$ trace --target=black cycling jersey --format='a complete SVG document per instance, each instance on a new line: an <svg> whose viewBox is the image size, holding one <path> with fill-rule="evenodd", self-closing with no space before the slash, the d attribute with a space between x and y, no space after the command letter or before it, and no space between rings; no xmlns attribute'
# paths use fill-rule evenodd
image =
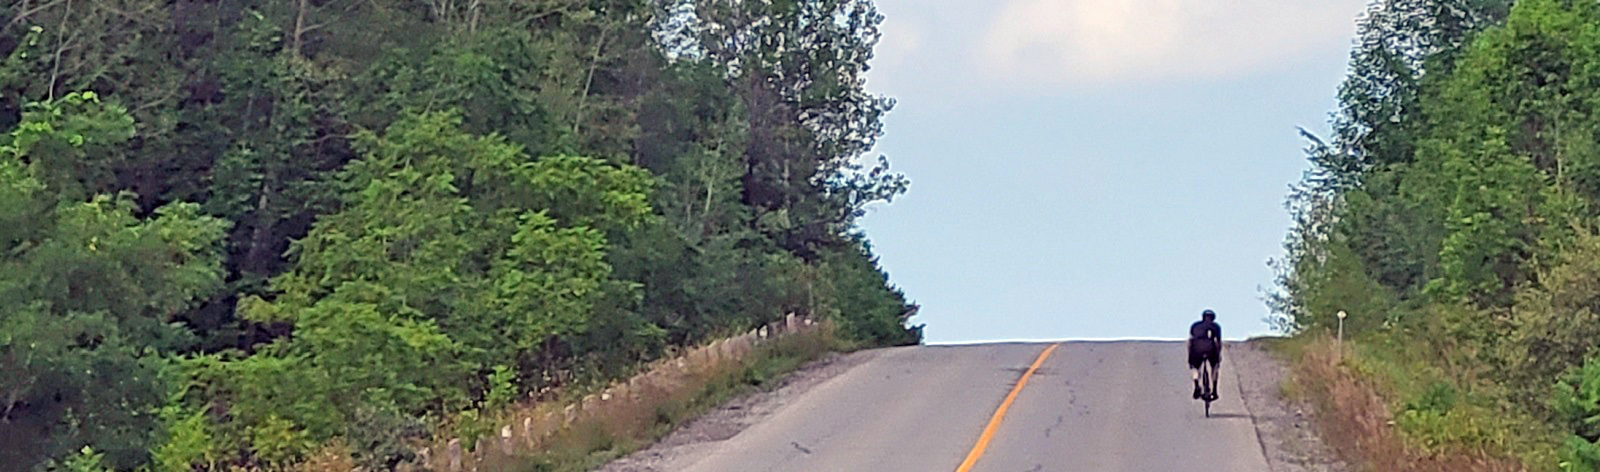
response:
<svg viewBox="0 0 1600 472"><path fill-rule="evenodd" d="M1190 334L1190 339L1206 339L1217 344L1221 343L1220 325L1213 321L1200 320L1191 325Z"/></svg>
<svg viewBox="0 0 1600 472"><path fill-rule="evenodd" d="M1198 368L1202 362L1208 362L1215 366L1220 362L1220 350L1221 342L1220 325L1212 321L1201 320L1191 325L1190 334L1188 362L1191 368Z"/></svg>

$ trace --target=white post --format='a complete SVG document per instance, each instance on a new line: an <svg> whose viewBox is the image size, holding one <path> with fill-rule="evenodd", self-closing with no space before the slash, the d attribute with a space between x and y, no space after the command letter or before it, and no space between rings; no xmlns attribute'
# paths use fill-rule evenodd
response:
<svg viewBox="0 0 1600 472"><path fill-rule="evenodd" d="M1338 358L1342 360L1342 351L1343 353L1342 343L1343 324L1347 314L1345 311L1341 310L1337 312L1338 324L1338 330L1336 340L1336 348L1338 351Z"/></svg>

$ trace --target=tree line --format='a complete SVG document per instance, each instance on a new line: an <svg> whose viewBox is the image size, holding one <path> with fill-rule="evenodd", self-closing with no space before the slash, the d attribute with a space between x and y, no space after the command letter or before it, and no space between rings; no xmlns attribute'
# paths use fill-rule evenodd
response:
<svg viewBox="0 0 1600 472"><path fill-rule="evenodd" d="M351 0L13 0L0 15L0 180L0 462L40 470L209 470L283 467L336 440L369 468L385 468L410 457L403 444L460 417L571 383L615 375L669 350L797 313L832 320L859 346L919 343L920 328L906 326L907 298L888 281L856 223L867 207L906 192L908 180L869 155L893 101L865 90L865 78L883 19L870 0L425 0L398 2Z"/></svg>
<svg viewBox="0 0 1600 472"><path fill-rule="evenodd" d="M1535 467L1568 470L1600 470L1600 348L1600 163L1600 3L1548 0L1375 0L1362 21L1329 138L1307 135L1312 169L1294 189L1288 204L1297 222L1287 241L1287 257L1277 262L1280 288L1269 296L1278 326L1291 331L1329 329L1340 309L1352 313L1346 329L1396 345L1422 346L1431 362L1498 414L1534 418L1565 438L1556 459ZM1441 386L1428 398L1404 406L1398 417L1401 425L1450 420L1453 390Z"/></svg>

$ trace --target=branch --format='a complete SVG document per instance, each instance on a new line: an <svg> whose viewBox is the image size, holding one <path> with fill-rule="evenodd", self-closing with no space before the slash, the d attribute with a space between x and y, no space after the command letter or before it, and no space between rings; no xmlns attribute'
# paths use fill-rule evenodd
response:
<svg viewBox="0 0 1600 472"><path fill-rule="evenodd" d="M130 115L162 104L173 98L181 87L164 87L167 91L164 95L160 97L139 105L130 111Z"/></svg>
<svg viewBox="0 0 1600 472"><path fill-rule="evenodd" d="M529 17L523 22L525 26L537 21L556 14L566 13L571 11L573 4L569 3L560 7L554 8L550 10L533 15Z"/></svg>
<svg viewBox="0 0 1600 472"><path fill-rule="evenodd" d="M147 20L132 13L101 4L102 5L96 5L97 8L111 12L132 22L140 23L146 26L160 28L162 25L158 22Z"/></svg>
<svg viewBox="0 0 1600 472"><path fill-rule="evenodd" d="M65 25L71 14L71 0L66 0L65 8L66 10L62 18L59 29L57 39L57 48L54 55L52 73L48 87L48 98L52 101L55 97L55 93L56 83L59 78L60 64L62 53L65 49L65 44L63 38L66 29Z"/></svg>
<svg viewBox="0 0 1600 472"><path fill-rule="evenodd" d="M57 0L29 9L21 11L11 20L5 25L7 28L24 20L33 14L52 7L67 0Z"/></svg>

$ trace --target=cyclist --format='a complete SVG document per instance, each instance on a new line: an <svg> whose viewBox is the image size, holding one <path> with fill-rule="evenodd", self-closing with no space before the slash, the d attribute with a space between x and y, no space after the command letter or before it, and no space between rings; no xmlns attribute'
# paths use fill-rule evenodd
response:
<svg viewBox="0 0 1600 472"><path fill-rule="evenodd" d="M1211 309L1205 309L1202 314L1202 319L1192 324L1190 328L1190 336L1187 343L1188 351L1188 361L1194 386L1193 398L1198 399L1202 398L1202 388L1200 384L1199 371L1202 362L1210 362L1212 369L1211 390L1210 399L1215 399L1216 395L1214 391L1216 383L1215 373L1220 362L1220 353L1222 345L1220 327L1215 321L1216 314Z"/></svg>

